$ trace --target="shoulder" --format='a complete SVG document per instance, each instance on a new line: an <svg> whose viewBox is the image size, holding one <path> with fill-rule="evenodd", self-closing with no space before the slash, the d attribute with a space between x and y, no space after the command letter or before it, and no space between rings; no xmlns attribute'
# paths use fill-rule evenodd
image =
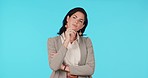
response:
<svg viewBox="0 0 148 78"><path fill-rule="evenodd" d="M54 36L56 37L52 37L48 38L48 42L53 42L58 40L59 38L60 40L60 36Z"/></svg>
<svg viewBox="0 0 148 78"><path fill-rule="evenodd" d="M86 43L84 44L88 46L88 47L92 46L92 42L90 38L89 37L85 37L81 36L80 38L83 43Z"/></svg>
<svg viewBox="0 0 148 78"><path fill-rule="evenodd" d="M53 40L61 38L59 37L61 36L56 36L54 37L49 37L48 40Z"/></svg>
<svg viewBox="0 0 148 78"><path fill-rule="evenodd" d="M89 37L85 37L81 36L80 38L84 41L89 42L91 42L91 39Z"/></svg>

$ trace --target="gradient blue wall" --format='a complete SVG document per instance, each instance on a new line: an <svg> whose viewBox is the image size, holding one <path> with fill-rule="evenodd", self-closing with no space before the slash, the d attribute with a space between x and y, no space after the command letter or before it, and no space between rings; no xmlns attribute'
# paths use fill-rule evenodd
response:
<svg viewBox="0 0 148 78"><path fill-rule="evenodd" d="M94 46L95 57L96 61L96 67L95 72L93 76L95 78L148 78L148 0L125 0L121 1L115 0L76 0L52 0L54 1L46 0L1 0L0 3L0 78L49 78L50 74L51 74L51 70L48 65L47 48L47 39L50 37L56 36L59 29L61 27L62 21L66 13L72 8L79 6L83 7L87 11L89 20L88 28L87 28L85 33L91 38Z"/></svg>

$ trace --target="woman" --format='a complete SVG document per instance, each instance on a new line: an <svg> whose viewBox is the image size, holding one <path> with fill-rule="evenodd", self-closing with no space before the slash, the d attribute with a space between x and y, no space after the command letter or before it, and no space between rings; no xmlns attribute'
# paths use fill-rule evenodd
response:
<svg viewBox="0 0 148 78"><path fill-rule="evenodd" d="M63 21L63 25L59 31L59 36L53 37L55 38L49 38L48 41L48 56L50 68L53 70L52 74L50 78L90 78L91 76L94 72L95 65L94 54L91 39L87 37L83 37L83 34L88 23L87 15L85 10L82 8L78 7L73 9L72 9L68 12Z"/></svg>

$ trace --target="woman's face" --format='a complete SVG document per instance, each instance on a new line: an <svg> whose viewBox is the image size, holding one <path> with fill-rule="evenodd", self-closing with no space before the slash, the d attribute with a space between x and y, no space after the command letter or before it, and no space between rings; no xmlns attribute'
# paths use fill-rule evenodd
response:
<svg viewBox="0 0 148 78"><path fill-rule="evenodd" d="M67 16L67 23L66 28L70 28L76 31L78 31L84 27L84 17L85 17L83 13L78 11L79 12L74 13L71 17Z"/></svg>

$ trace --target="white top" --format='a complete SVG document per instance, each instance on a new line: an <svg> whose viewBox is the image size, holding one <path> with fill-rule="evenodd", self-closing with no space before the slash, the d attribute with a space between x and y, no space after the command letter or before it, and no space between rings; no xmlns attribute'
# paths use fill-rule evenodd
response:
<svg viewBox="0 0 148 78"><path fill-rule="evenodd" d="M64 61L67 65L71 65L78 66L78 64L80 60L81 55L80 52L79 44L78 43L79 39L79 35L77 33L77 39L75 41L74 40L72 44L70 43L69 43L67 48L68 50L64 59ZM63 43L65 39L65 36L63 32L61 36L60 35L62 42Z"/></svg>

